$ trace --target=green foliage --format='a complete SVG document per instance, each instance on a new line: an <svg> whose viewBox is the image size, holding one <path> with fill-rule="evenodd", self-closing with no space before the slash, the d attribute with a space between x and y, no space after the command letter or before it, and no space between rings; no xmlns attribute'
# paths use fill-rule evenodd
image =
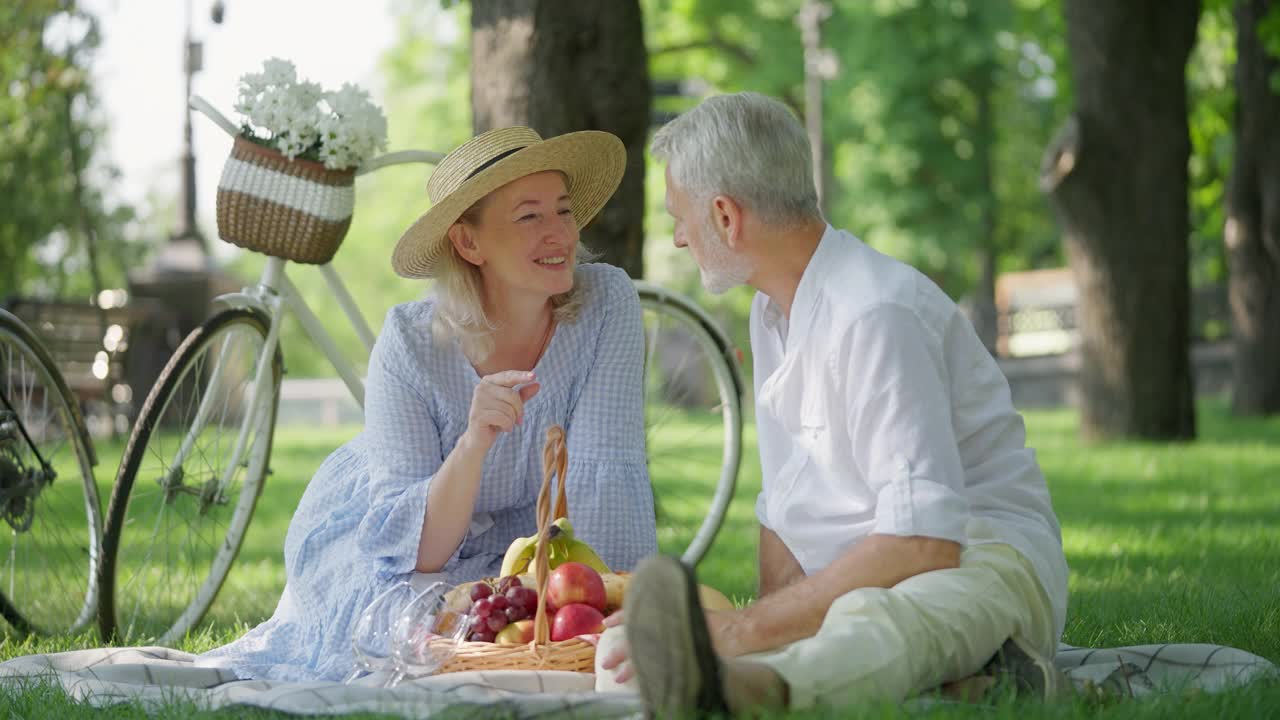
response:
<svg viewBox="0 0 1280 720"><path fill-rule="evenodd" d="M823 24L823 44L835 51L840 70L825 86L824 126L831 174L829 217L880 249L919 266L956 298L974 290L980 252L994 252L999 272L1063 265L1058 227L1037 182L1043 148L1070 111L1072 86L1060 0L834 0L834 15ZM651 74L656 81L686 81L696 94L753 90L776 96L802 113L803 51L794 18L803 0L642 0ZM401 35L383 60L392 150L408 147L450 148L470 137L468 2L425 3L403 0L393 5ZM1226 270L1222 249L1223 199L1232 156L1234 33L1231 0L1206 2L1197 48L1188 66L1193 284L1223 282ZM347 275L374 327L390 305L420 295L424 287L391 276L388 259L398 235L427 205L422 190L428 168L402 166L359 179L355 225L337 259L338 267L368 269ZM671 245L672 224L663 207L664 169L651 159L647 174L645 263L649 279L688 293L710 309L741 347L749 345L745 320L753 292L743 288L715 298L703 293L691 258ZM295 375L331 374L323 360L308 350L297 327L288 327L285 335L290 369ZM321 280L301 268L292 276L324 316L337 310ZM654 109L672 114L693 106L698 97L663 97ZM355 348L355 335L339 327L339 341ZM1269 38L1280 38L1272 21L1259 29ZM252 272L259 261L244 257L236 265Z"/></svg>
<svg viewBox="0 0 1280 720"><path fill-rule="evenodd" d="M1053 0L903 0L891 1L837 0L832 16L822 26L823 44L836 52L840 71L824 85L824 134L834 182L828 192L830 221L851 229L874 245L921 267L955 295L968 291L976 275L975 249L987 249L1001 254L1004 266L1014 268L1059 263L1056 232L1035 182L1042 147L1065 112L1061 19ZM803 53L794 19L801 0L748 3L652 0L645 5L654 78L702 79L718 92L753 90L775 95L801 112Z"/></svg>
<svg viewBox="0 0 1280 720"><path fill-rule="evenodd" d="M1280 60L1280 4L1272 3L1267 15L1259 22L1257 30L1265 51L1274 59ZM1277 69L1270 78L1270 84L1273 92L1280 93L1280 69Z"/></svg>
<svg viewBox="0 0 1280 720"><path fill-rule="evenodd" d="M1237 647L1280 663L1280 601L1273 590L1280 581L1274 558L1280 550L1280 487L1273 481L1280 462L1280 420L1237 420L1220 401L1200 405L1201 438L1197 443L1166 445L1131 443L1085 448L1078 443L1078 416L1069 410L1027 412L1028 443L1036 449L1052 491L1073 576L1065 642L1092 647L1171 642L1212 642ZM202 652L234 639L271 614L285 583L282 548L288 522L311 477L328 453L359 430L285 427L277 431L270 477L241 551L206 624L177 646L183 651ZM1168 695L1102 709L1069 704L1041 706L1025 703L1009 708L943 706L943 710L966 717L1125 718L1272 717L1280 706L1280 686L1273 681L1222 695L1188 697ZM754 428L749 422L744 438L743 468L728 519L706 559L699 566L700 579L741 603L755 597L755 556L758 533L752 505L761 483ZM55 718L89 716L89 711L58 693L29 687L0 690L0 706L20 717ZM0 622L0 662L21 655L94 647L101 644L92 633L72 638L19 640ZM150 717L186 717L192 707L172 702ZM118 444L99 447L104 466L113 468L121 449ZM143 717L141 708L127 705L108 714L112 717ZM898 707L861 716L892 717L917 714ZM206 716L240 717L246 709L237 708ZM101 487L109 487L110 479L99 477ZM828 711L802 717L828 717Z"/></svg>
<svg viewBox="0 0 1280 720"><path fill-rule="evenodd" d="M97 20L73 0L32 0L0 5L0 294L78 295L85 298L91 290L81 211L95 231L103 264L104 281L110 286L122 283L125 270L135 262L142 249L125 234L134 213L126 207L111 207L101 191L112 184L117 174L94 156L104 133L88 69L99 38ZM79 208L73 190L73 173L80 172L85 187ZM81 168L73 168L70 142L77 142Z"/></svg>
<svg viewBox="0 0 1280 720"><path fill-rule="evenodd" d="M419 149L447 151L470 138L469 78L466 69L469 63L468 3L461 3L452 9L407 0L393 4L398 35L394 45L381 60L390 150ZM398 278L391 269L390 258L400 236L429 206L424 188L432 166L414 164L393 166L357 178L356 203L352 226L334 263L376 334L387 311L396 304L421 297L427 288L423 282ZM368 356L321 276L309 268L294 265L289 276L349 357L361 368ZM281 331L287 370L292 377L336 376L323 355L314 349L292 314ZM262 266L262 257L241 252L234 263L235 272L245 278L256 277Z"/></svg>
<svg viewBox="0 0 1280 720"><path fill-rule="evenodd" d="M1234 155L1234 120L1236 97L1233 72L1236 59L1236 30L1229 3L1206 5L1200 19L1197 42L1187 67L1189 116L1188 121L1192 150L1189 166L1189 199L1192 233L1190 239L1192 286L1225 282L1227 271L1222 238L1225 221L1226 190Z"/></svg>

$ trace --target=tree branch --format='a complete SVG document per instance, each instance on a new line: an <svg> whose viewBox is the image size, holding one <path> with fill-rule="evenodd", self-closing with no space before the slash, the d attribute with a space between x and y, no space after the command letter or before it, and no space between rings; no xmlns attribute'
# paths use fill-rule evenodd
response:
<svg viewBox="0 0 1280 720"><path fill-rule="evenodd" d="M707 39L694 41L653 49L649 53L651 57L688 51L692 50L707 49L717 50L733 57L747 65L753 66L757 64L757 59L748 49L738 44L727 41L717 31L713 31Z"/></svg>
<svg viewBox="0 0 1280 720"><path fill-rule="evenodd" d="M711 30L709 38L651 49L648 54L651 58L666 54L672 54L694 50L716 50L724 53L744 64L753 67L759 64L756 56L747 48L724 38L717 30ZM803 101L792 88L781 88L777 96L798 115L803 117Z"/></svg>

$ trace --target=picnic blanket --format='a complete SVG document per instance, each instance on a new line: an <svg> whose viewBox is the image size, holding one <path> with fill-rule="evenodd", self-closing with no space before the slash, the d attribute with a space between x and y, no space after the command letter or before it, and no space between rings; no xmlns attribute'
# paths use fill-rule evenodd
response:
<svg viewBox="0 0 1280 720"><path fill-rule="evenodd" d="M381 689L383 677L375 673L350 685L333 682L294 683L237 679L225 670L193 666L194 655L161 647L93 649L20 657L0 664L0 683L12 688L32 683L54 683L73 698L99 707L128 701L148 707L186 701L204 708L251 706L302 715L331 715L365 711L419 719L457 708L510 718L558 717L641 718L639 697L630 692L595 693L594 675L559 671L492 671L455 673L406 681L391 689ZM1266 659L1238 649L1210 644L1163 644L1098 650L1061 645L1055 661L1079 691L1134 697L1192 689L1213 692L1241 685L1265 676L1277 677L1277 667Z"/></svg>

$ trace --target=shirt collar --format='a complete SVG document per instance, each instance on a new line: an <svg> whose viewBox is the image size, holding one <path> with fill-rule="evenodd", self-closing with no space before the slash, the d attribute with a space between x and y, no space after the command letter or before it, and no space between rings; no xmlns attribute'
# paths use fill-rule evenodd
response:
<svg viewBox="0 0 1280 720"><path fill-rule="evenodd" d="M794 296L789 317L783 313L782 309L773 299L768 297L763 319L766 326L774 328L785 328L785 345L789 350L806 339L828 273L832 265L839 240L833 237L838 232L828 223L812 256L807 264Z"/></svg>

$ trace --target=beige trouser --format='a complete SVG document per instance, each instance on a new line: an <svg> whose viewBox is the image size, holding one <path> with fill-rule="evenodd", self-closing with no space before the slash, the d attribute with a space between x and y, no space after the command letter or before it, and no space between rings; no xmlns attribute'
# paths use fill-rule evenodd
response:
<svg viewBox="0 0 1280 720"><path fill-rule="evenodd" d="M770 651L743 657L769 665L788 682L791 708L799 709L821 704L838 707L871 701L900 701L917 693L975 674L1008 638L1017 636L1050 659L1056 650L1055 623L1051 607L1030 563L1009 544L979 542L993 537L985 521L975 520L968 525L969 546L963 551L960 568L919 574L889 589L865 588L846 593L833 603L816 635ZM597 667L596 686L599 691L635 691L635 678L622 685L612 680L616 672ZM602 658L613 645L625 643L621 627L609 629L602 638L597 657Z"/></svg>
<svg viewBox="0 0 1280 720"><path fill-rule="evenodd" d="M774 650L745 657L771 666L789 684L791 708L799 709L821 704L835 707L876 700L899 701L917 693L976 673L1010 637L1016 636L1050 659L1056 650L1055 623L1051 607L1030 563L1010 545L999 543L973 544L992 536L982 520L969 525L970 545L963 551L960 568L923 573L890 588L862 588L843 595L833 603L816 635Z"/></svg>

